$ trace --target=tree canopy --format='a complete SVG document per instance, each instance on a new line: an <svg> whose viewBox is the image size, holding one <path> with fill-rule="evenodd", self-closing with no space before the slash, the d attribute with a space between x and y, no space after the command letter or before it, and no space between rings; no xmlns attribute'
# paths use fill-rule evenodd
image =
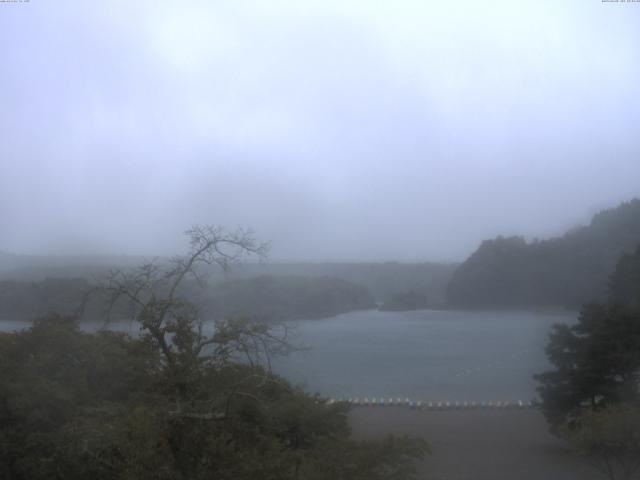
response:
<svg viewBox="0 0 640 480"><path fill-rule="evenodd" d="M554 433L565 439L597 469L612 480L635 478L640 466L640 292L638 280L640 273L640 246L633 254L622 256L610 278L610 296L606 303L590 303L583 307L577 323L573 325L554 325L546 351L554 369L535 376L541 383L538 389L542 398L542 409Z"/></svg>
<svg viewBox="0 0 640 480"><path fill-rule="evenodd" d="M207 331L196 307L180 295L180 285L188 279L204 282L199 266L215 264L227 269L244 254L264 255L264 246L256 242L250 233L241 231L230 234L219 229L199 228L189 231L191 250L186 256L174 258L170 264L144 264L130 271L113 271L96 292L112 306L124 303L140 330L138 337L106 330L92 334L81 331L76 318L53 314L37 321L27 330L0 335L0 476L11 480L52 479L157 479L186 480L211 479L396 479L413 478L415 460L427 452L424 440L392 437L380 442L360 442L349 439L346 404L327 405L324 400L289 384L270 370L270 358L291 350L285 332L244 317L232 317L216 323L213 331Z"/></svg>
<svg viewBox="0 0 640 480"><path fill-rule="evenodd" d="M603 301L607 294L607 280L621 255L632 252L640 242L640 199L635 199L612 209L603 211L595 215L588 226L574 229L560 237L547 240L527 242L522 237L500 237L482 242L478 249L456 270L448 286L447 297L449 304L468 307L513 307L547 305L564 306L574 308L591 301Z"/></svg>
<svg viewBox="0 0 640 480"><path fill-rule="evenodd" d="M591 465L611 480L631 480L637 478L637 474L640 470L640 409L623 405L613 405L600 409L586 409L576 419L573 425L564 427L561 434L574 447L577 452L585 457Z"/></svg>
<svg viewBox="0 0 640 480"><path fill-rule="evenodd" d="M638 306L640 292L634 284L640 264L640 247L631 255L625 255L619 261L611 279L611 295L607 303L591 303L584 306L575 325L558 324L553 327L546 353L554 369L536 376L541 383L539 389L542 399L543 411L552 426L559 426L579 415L585 406L596 409L619 403L637 403L640 380L640 310Z"/></svg>

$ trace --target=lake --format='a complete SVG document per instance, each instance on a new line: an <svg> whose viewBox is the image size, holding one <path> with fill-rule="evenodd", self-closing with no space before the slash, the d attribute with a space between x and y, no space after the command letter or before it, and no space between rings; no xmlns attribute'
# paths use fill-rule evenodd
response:
<svg viewBox="0 0 640 480"><path fill-rule="evenodd" d="M296 341L309 347L308 351L277 361L274 369L287 378L325 395L339 397L405 397L434 401L448 401L530 400L536 397L536 383L531 376L549 368L544 351L551 325L558 322L569 323L576 321L577 313L549 314L519 311L471 311L423 310L408 312L364 311L340 315L330 319L290 322L295 329Z"/></svg>
<svg viewBox="0 0 640 480"><path fill-rule="evenodd" d="M576 321L577 313L550 314L522 311L472 311L426 310L407 312L382 312L373 310L348 313L331 318L288 322L294 332L294 342L309 347L308 351L298 352L274 362L274 370L294 382L327 396L340 397L404 397L433 401L449 401L530 400L536 397L536 383L531 376L549 367L544 351L551 325L558 322L567 323ZM7 331L29 327L29 322L0 322L0 329ZM116 323L111 327L137 334L137 325L128 323ZM86 326L88 330L96 329L96 325Z"/></svg>

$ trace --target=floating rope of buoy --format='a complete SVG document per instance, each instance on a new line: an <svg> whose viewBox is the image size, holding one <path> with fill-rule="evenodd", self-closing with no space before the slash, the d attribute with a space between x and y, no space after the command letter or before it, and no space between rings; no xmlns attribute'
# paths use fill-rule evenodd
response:
<svg viewBox="0 0 640 480"><path fill-rule="evenodd" d="M332 398L325 400L326 405L332 405L338 403L345 403L356 406L405 406L411 409L426 410L459 410L482 409L527 409L536 408L539 404L535 401L525 401L521 400L513 401L503 400L491 401L453 401L443 400L437 401L415 400L406 397L403 399L399 397L394 400L392 396L387 399L383 397L344 397Z"/></svg>

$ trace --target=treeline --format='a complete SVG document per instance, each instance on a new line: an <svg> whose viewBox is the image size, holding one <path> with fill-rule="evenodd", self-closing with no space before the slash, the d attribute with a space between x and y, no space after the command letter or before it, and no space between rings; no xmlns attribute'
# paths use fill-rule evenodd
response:
<svg viewBox="0 0 640 480"><path fill-rule="evenodd" d="M365 287L337 278L263 275L258 277L220 282L199 293L200 297L192 299L211 318L223 318L240 314L247 315L257 320L267 322L311 318L324 318L356 310L369 309L375 306L373 297Z"/></svg>
<svg viewBox="0 0 640 480"><path fill-rule="evenodd" d="M10 280L0 281L0 320L29 320L53 311L68 315L76 313L81 305L84 294L92 287L86 280L77 278L71 279L58 278L56 279L47 279L36 282L29 282Z"/></svg>
<svg viewBox="0 0 640 480"><path fill-rule="evenodd" d="M561 237L527 243L522 237L499 238L485 241L454 273L447 290L448 303L455 306L474 307L486 307L555 306L576 307L591 300L604 298L607 291L607 279L622 255L633 251L640 242L640 200L634 199L613 209L605 210L595 215L589 225L571 231Z"/></svg>
<svg viewBox="0 0 640 480"><path fill-rule="evenodd" d="M0 280L13 280L38 282L50 278L63 278L70 279L81 278L89 280L106 275L112 270L130 268L149 259L146 257L138 256L96 255L92 256L88 255L62 255L58 256L46 255L25 255L8 253L0 250Z"/></svg>
<svg viewBox="0 0 640 480"><path fill-rule="evenodd" d="M320 277L325 276L339 278L366 287L377 302L387 302L395 295L411 291L419 292L429 298L430 303L441 304L446 302L446 288L458 264L438 263L429 262L415 263L386 262L382 263L290 263L275 262L263 264L246 264L232 273L237 276L244 278L260 275Z"/></svg>
<svg viewBox="0 0 640 480"><path fill-rule="evenodd" d="M420 293L412 290L412 291L397 294L391 297L391 299L383 303L378 309L382 311L407 311L423 309L433 306L428 303L426 295Z"/></svg>
<svg viewBox="0 0 640 480"><path fill-rule="evenodd" d="M280 277L332 277L365 286L377 302L386 302L395 295L413 290L426 295L432 304L442 304L446 302L446 288L458 264L451 264L427 262L418 263L376 262L363 263L335 262L318 263L306 262L279 262L251 263L247 262L236 266L230 274L232 279L243 280L266 275ZM104 256L64 257L12 255L0 251L0 280L16 280L34 282L39 282L49 278L82 278L88 280L105 276L113 269L125 269L148 260L141 257L125 256ZM215 269L210 272L212 283L222 282L227 279L222 273Z"/></svg>
<svg viewBox="0 0 640 480"><path fill-rule="evenodd" d="M186 300L197 304L202 318L208 320L217 320L235 315L247 315L254 319L267 322L311 318L324 318L351 311L371 308L375 306L373 298L366 288L341 279L326 277L311 278L291 276L262 276L247 279L213 282L203 289L194 281L185 285L180 292ZM0 281L0 320L30 320L54 311L69 315L78 313L86 295L94 286L84 279L63 279L47 279L38 282ZM108 306L99 296L92 296L83 313L83 320L100 320ZM119 305L117 310L111 313L114 318L128 318L129 314L125 305Z"/></svg>
<svg viewBox="0 0 640 480"><path fill-rule="evenodd" d="M324 399L297 388L271 371L271 359L295 351L285 330L240 315L216 323L211 334L204 333L198 306L183 297L182 287L189 292L201 284L197 264L226 265L225 248L232 246L236 255L261 255L261 246L247 231L229 232L212 226L196 227L187 232L192 250L159 266L144 263L125 272L114 272L96 286L96 292L113 307L122 300L130 305L130 313L140 330L136 337L114 331L82 332L75 318L53 314L35 321L28 330L0 334L0 478L13 480L136 479L184 480L215 479L313 480L336 479L398 480L415 478L415 462L428 451L424 440L392 437L374 443L351 439L345 404L327 405Z"/></svg>

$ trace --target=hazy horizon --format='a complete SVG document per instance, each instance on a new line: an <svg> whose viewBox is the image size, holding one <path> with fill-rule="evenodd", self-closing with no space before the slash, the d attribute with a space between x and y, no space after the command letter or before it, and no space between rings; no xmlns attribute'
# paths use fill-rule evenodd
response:
<svg viewBox="0 0 640 480"><path fill-rule="evenodd" d="M241 263L293 264L346 264L351 263L356 264L365 263L412 264L426 263L441 264L452 264L461 263L469 257L477 248L482 241L492 239L500 236L504 237L511 236L523 237L528 242L540 240L547 240L559 237L573 229L588 226L592 215L601 211L617 207L617 204L609 207L595 208L584 221L575 223L563 230L546 237L541 237L536 235L526 236L516 233L508 235L499 232L494 236L481 239L463 258L450 259L406 258L401 259L369 258L336 258L332 259L280 257L274 258L271 253L271 248L268 249L266 258L262 260L249 256L243 259ZM185 235L183 250L163 253L145 252L127 253L107 252L83 252L79 253L65 252L52 253L42 252L26 252L12 251L0 248L0 254L4 253L10 255L30 257L47 257L51 259L58 258L62 260L102 259L107 260L117 258L128 259L137 259L141 258L150 259L170 258L171 256L183 254L186 250L186 237ZM621 201L622 203L635 199L640 199L640 196ZM261 242L263 239L257 238Z"/></svg>
<svg viewBox="0 0 640 480"><path fill-rule="evenodd" d="M270 261L346 261L455 262L464 260L484 239L502 235L549 238L588 221L595 212L640 195L640 29L640 4L577 0L420 2L254 1L237 3L120 1L97 4L67 0L46 3L33 0L25 3L0 3L0 104L0 251L25 254L171 255L186 248L182 232L194 223L253 228L258 239L272 242Z"/></svg>

